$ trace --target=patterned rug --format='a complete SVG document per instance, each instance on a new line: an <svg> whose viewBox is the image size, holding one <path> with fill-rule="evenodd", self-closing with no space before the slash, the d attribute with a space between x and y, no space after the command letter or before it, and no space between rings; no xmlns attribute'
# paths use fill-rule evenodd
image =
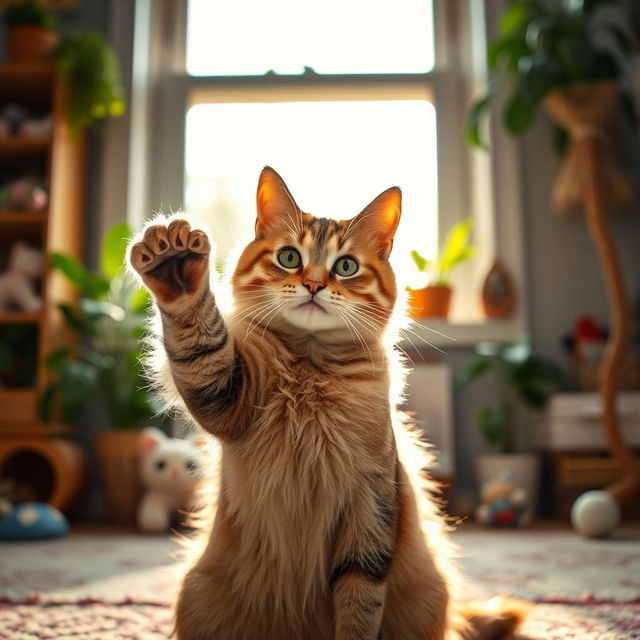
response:
<svg viewBox="0 0 640 640"><path fill-rule="evenodd" d="M172 626L170 606L175 594L176 580L173 556L179 547L169 538L160 536L89 534L84 533L49 542L0 543L0 639L33 640L48 638L59 640L153 640L168 638ZM521 597L537 604L523 629L523 637L548 640L617 640L640 637L640 532L627 531L610 541L585 541L566 531L467 531L463 529L454 535L462 550L462 564L468 577L467 585L469 597L483 597L503 593Z"/></svg>

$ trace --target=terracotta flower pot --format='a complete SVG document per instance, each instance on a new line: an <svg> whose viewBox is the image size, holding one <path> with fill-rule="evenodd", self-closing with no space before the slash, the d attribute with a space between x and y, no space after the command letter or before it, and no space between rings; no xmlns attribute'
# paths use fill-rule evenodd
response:
<svg viewBox="0 0 640 640"><path fill-rule="evenodd" d="M109 522L120 524L135 524L137 511L142 491L139 464L139 448L140 430L117 430L98 433L96 440L96 451L99 461L105 498L106 516Z"/></svg>
<svg viewBox="0 0 640 640"><path fill-rule="evenodd" d="M440 285L434 285L421 289L411 289L409 292L409 315L413 318L417 319L422 318L447 318L449 313L452 291L451 287Z"/></svg>
<svg viewBox="0 0 640 640"><path fill-rule="evenodd" d="M57 43L59 37L57 32L35 25L23 25L11 28L8 34L8 62L15 63L40 62L47 59L49 55Z"/></svg>

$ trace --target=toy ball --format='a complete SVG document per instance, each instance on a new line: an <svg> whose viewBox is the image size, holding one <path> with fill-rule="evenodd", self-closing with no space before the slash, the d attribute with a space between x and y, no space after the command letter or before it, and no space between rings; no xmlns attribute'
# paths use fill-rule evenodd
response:
<svg viewBox="0 0 640 640"><path fill-rule="evenodd" d="M68 521L59 510L45 503L33 502L27 502L16 505L0 522L0 539L7 540L34 540L61 537L67 533L69 529Z"/></svg>
<svg viewBox="0 0 640 640"><path fill-rule="evenodd" d="M582 494L575 502L571 511L571 521L576 532L585 537L591 538L608 536L620 522L620 507L611 494L605 491L594 490Z"/></svg>

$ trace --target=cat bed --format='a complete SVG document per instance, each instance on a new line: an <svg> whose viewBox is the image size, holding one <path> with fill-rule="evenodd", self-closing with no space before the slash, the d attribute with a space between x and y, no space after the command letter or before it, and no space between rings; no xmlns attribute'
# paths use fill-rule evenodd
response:
<svg viewBox="0 0 640 640"><path fill-rule="evenodd" d="M25 502L14 507L0 522L0 540L34 540L60 537L65 535L69 529L68 521L58 509L44 503L34 502Z"/></svg>

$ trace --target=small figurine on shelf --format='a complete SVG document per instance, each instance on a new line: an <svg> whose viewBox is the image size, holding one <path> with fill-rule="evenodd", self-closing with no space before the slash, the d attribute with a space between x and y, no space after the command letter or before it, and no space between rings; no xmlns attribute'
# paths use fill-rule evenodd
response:
<svg viewBox="0 0 640 640"><path fill-rule="evenodd" d="M0 110L0 138L16 136L35 137L45 137L51 135L53 124L52 116L50 113L42 115L32 112L19 105L10 103Z"/></svg>
<svg viewBox="0 0 640 640"><path fill-rule="evenodd" d="M48 204L48 195L46 191L43 187L40 180L33 178L25 178L11 181L4 186L0 188L0 210L19 211L30 211L37 212L45 210Z"/></svg>
<svg viewBox="0 0 640 640"><path fill-rule="evenodd" d="M33 282L42 276L44 258L42 252L28 245L22 241L16 241L11 250L7 269L0 276L0 312L19 311L32 312L37 311L41 308L42 300L34 291Z"/></svg>
<svg viewBox="0 0 640 640"><path fill-rule="evenodd" d="M528 523L531 515L528 505L528 497L525 490L513 484L507 472L503 472L500 477L487 481L482 488L482 503L476 508L476 519L485 526L502 527L517 527Z"/></svg>

